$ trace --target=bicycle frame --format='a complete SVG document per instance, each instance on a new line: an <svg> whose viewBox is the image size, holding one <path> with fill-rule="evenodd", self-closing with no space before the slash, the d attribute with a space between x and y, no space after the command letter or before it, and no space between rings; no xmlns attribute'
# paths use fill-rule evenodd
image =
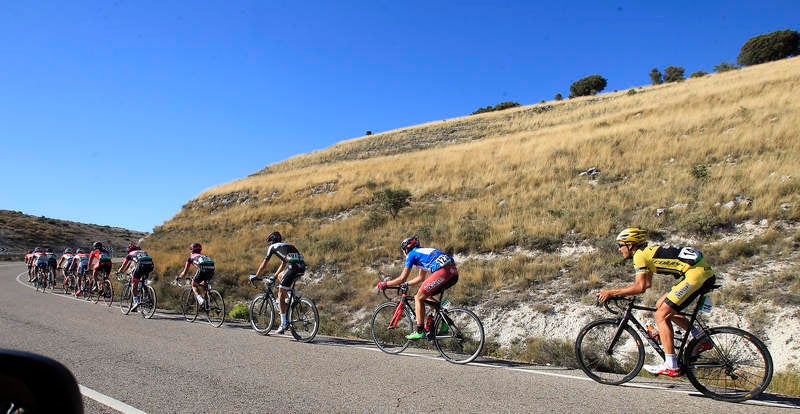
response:
<svg viewBox="0 0 800 414"><path fill-rule="evenodd" d="M400 297L394 314L388 326L389 329L394 329L402 318L404 310L407 310L416 322L416 317L415 306L411 305L416 301L414 297L408 294L408 285L404 283L396 287L386 287L389 289L398 290ZM444 291L438 293L438 299L428 298L424 301L425 305L430 306L433 312L432 314L435 326L436 319L442 316L449 325L453 322L442 313L441 302L444 292ZM384 291L384 295L387 299L392 300L387 296Z"/></svg>

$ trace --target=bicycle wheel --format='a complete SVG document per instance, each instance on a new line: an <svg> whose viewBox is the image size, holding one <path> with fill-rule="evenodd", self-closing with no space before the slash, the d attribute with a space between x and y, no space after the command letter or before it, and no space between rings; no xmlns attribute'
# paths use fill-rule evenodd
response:
<svg viewBox="0 0 800 414"><path fill-rule="evenodd" d="M183 291L181 295L181 310L183 315L186 320L190 322L194 322L198 315L198 305L197 300L191 288L188 288Z"/></svg>
<svg viewBox="0 0 800 414"><path fill-rule="evenodd" d="M223 298L219 292L215 290L208 291L208 295L206 312L208 321L212 326L217 327L221 326L223 324L225 316L225 310Z"/></svg>
<svg viewBox="0 0 800 414"><path fill-rule="evenodd" d="M589 377L598 382L605 384L618 385L629 381L637 375L643 366L645 353L643 343L632 327L626 325L615 341L615 336L618 329L619 321L614 319L601 319L588 324L580 331L575 343L575 355L579 366Z"/></svg>
<svg viewBox="0 0 800 414"><path fill-rule="evenodd" d="M102 289L98 292L100 297L105 305L110 307L113 303L113 287L109 279L104 278L101 284Z"/></svg>
<svg viewBox="0 0 800 414"><path fill-rule="evenodd" d="M479 356L482 351L485 340L484 331L481 321L472 311L462 308L455 308L441 311L437 317L432 332L437 333L434 337L434 344L442 356L449 362L460 364L464 364L472 361Z"/></svg>
<svg viewBox="0 0 800 414"><path fill-rule="evenodd" d="M717 327L709 329L706 336L693 339L687 348L684 366L689 380L702 394L714 399L732 402L738 402L757 397L769 386L773 373L773 364L771 356L765 344L757 337L743 330L733 327ZM712 346L709 348L708 340Z"/></svg>
<svg viewBox="0 0 800 414"><path fill-rule="evenodd" d="M296 340L302 342L309 342L313 340L317 333L319 326L319 316L317 308L314 302L310 298L302 297L293 302L290 312L290 318L289 325L291 333Z"/></svg>
<svg viewBox="0 0 800 414"><path fill-rule="evenodd" d="M262 293L254 298L249 307L249 318L252 328L261 335L265 335L269 333L274 326L273 323L275 316L274 308L270 302L268 295L266 293Z"/></svg>
<svg viewBox="0 0 800 414"><path fill-rule="evenodd" d="M120 295L118 300L121 311L123 314L128 315L133 305L132 289L130 284L126 283L120 291Z"/></svg>
<svg viewBox="0 0 800 414"><path fill-rule="evenodd" d="M156 310L157 302L156 293L153 287L148 284L143 284L140 294L140 304L138 309L140 313L143 318L148 319L152 318Z"/></svg>
<svg viewBox="0 0 800 414"><path fill-rule="evenodd" d="M392 354L397 354L405 350L411 342L405 336L414 332L415 325L409 312L404 309L399 315L395 325L392 327L392 322L395 316L398 304L397 302L387 302L380 305L374 310L370 323L372 339L378 348L387 353Z"/></svg>

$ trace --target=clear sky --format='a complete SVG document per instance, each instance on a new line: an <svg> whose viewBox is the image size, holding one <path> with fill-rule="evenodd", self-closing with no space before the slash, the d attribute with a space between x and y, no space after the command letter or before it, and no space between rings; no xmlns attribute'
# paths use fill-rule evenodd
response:
<svg viewBox="0 0 800 414"><path fill-rule="evenodd" d="M2 0L0 17L0 207L33 215L148 231L170 219L186 203L204 190L246 176L276 162L360 136L433 121L467 115L481 107L510 100L525 105L568 95L571 83L588 75L599 74L608 80L607 92L648 85L650 69L683 66L687 75L699 70L711 73L716 64L736 61L741 46L753 36L786 29L799 30L800 1L555 1L382 1L175 0L21 1Z"/></svg>

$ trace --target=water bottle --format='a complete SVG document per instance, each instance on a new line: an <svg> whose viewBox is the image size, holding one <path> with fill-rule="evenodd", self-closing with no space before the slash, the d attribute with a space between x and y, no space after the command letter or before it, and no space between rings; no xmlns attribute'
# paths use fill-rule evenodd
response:
<svg viewBox="0 0 800 414"><path fill-rule="evenodd" d="M650 324L646 327L648 337L652 339L657 343L660 343L660 337L658 332L654 326Z"/></svg>
<svg viewBox="0 0 800 414"><path fill-rule="evenodd" d="M441 308L445 309L449 308L449 307L451 304L449 300L450 299L443 299L441 303Z"/></svg>
<svg viewBox="0 0 800 414"><path fill-rule="evenodd" d="M430 331L433 327L433 316L431 315L427 315L425 323L424 328L426 331Z"/></svg>

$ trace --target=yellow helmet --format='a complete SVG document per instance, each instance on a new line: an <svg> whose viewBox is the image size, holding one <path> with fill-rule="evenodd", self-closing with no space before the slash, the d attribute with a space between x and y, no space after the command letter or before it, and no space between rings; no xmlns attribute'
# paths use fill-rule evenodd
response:
<svg viewBox="0 0 800 414"><path fill-rule="evenodd" d="M647 231L640 228L631 227L625 229L621 232L620 232L616 238L617 242L637 244L641 244L647 241Z"/></svg>

